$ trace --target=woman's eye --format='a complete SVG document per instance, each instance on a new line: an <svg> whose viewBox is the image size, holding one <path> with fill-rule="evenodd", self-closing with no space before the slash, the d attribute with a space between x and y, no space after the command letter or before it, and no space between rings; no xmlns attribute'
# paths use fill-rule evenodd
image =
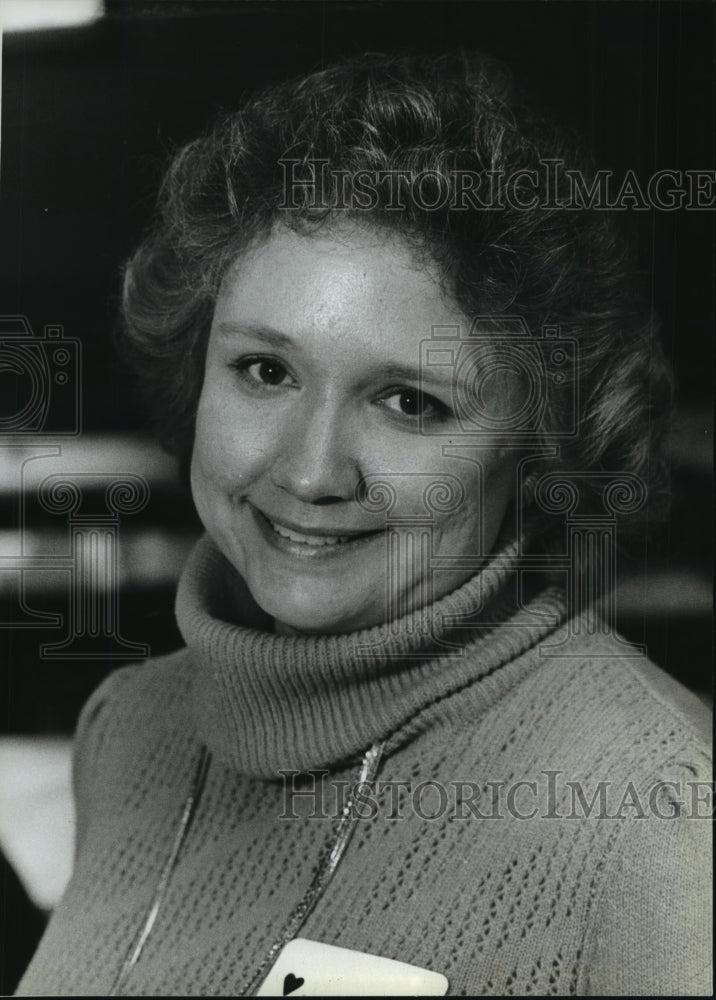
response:
<svg viewBox="0 0 716 1000"><path fill-rule="evenodd" d="M384 397L382 403L386 408L406 418L428 417L432 418L447 415L449 411L445 405L435 398L418 390L406 389Z"/></svg>
<svg viewBox="0 0 716 1000"><path fill-rule="evenodd" d="M258 386L277 387L287 384L294 384L286 367L278 360L271 358L253 358L243 359L232 364L232 366L245 380Z"/></svg>

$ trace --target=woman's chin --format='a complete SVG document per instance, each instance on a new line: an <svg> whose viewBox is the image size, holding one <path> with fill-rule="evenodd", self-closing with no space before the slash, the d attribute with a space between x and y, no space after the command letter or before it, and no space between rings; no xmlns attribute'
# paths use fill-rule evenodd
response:
<svg viewBox="0 0 716 1000"><path fill-rule="evenodd" d="M262 601L254 594L256 602L274 619L276 633L286 635L311 635L347 633L370 627L377 624L384 619L384 609L376 607L359 610L355 605L347 606L331 606L324 598L308 605L302 601L277 601L275 593L267 600Z"/></svg>
<svg viewBox="0 0 716 1000"><path fill-rule="evenodd" d="M274 627L277 634L284 635L326 635L348 633L370 627L380 621L380 617L377 613L374 618L357 616L346 614L339 614L329 617L324 615L292 613L291 611L284 611L274 616Z"/></svg>

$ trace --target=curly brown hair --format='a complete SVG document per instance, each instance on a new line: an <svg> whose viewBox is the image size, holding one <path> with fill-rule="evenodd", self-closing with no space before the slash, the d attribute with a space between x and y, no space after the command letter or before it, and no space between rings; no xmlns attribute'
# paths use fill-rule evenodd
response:
<svg viewBox="0 0 716 1000"><path fill-rule="evenodd" d="M550 325L578 342L579 433L561 446L559 465L573 472L628 472L642 480L649 493L649 505L629 520L657 519L667 505L668 485L663 443L672 382L658 342L655 320L640 298L634 251L621 235L614 215L594 206L570 207L563 173L557 176L552 199L530 208L509 201L491 209L455 201L461 172L486 182L497 177L526 178L549 163L563 163L590 182L595 168L575 139L535 112L522 100L503 65L479 54L461 52L439 56L370 54L346 59L323 71L271 87L236 112L222 115L211 132L182 148L172 160L163 183L154 226L126 266L123 303L125 345L143 384L162 443L186 465L190 457L208 333L221 278L240 254L279 223L308 233L340 213L369 224L389 227L437 265L456 301L467 315L518 315L533 334ZM380 178L421 179L424 199L405 198L396 212L394 186L378 182L368 210L361 208L357 178L367 171ZM313 187L299 185L286 202L286 162L297 176L313 176ZM566 416L548 406L543 420L554 430Z"/></svg>

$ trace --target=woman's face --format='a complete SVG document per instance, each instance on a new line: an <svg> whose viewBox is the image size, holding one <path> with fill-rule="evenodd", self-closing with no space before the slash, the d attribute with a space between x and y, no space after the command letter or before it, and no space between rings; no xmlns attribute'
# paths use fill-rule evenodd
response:
<svg viewBox="0 0 716 1000"><path fill-rule="evenodd" d="M420 344L436 326L468 326L468 318L442 293L436 275L425 269L402 241L342 222L309 237L281 228L241 258L227 274L219 292L208 343L204 381L198 408L191 476L196 509L214 542L245 580L257 604L276 620L278 631L343 632L378 624L388 618L388 589L401 613L423 604L431 571L433 598L444 595L474 574L474 568L453 567L434 572L424 556L388 562L386 513L367 509L357 488L364 476L389 482L397 498L389 514L392 524L407 537L433 516L433 555L475 555L490 551L512 494L513 464L503 452L488 442L471 455L483 464L445 454L449 447L461 444L461 431L452 409L451 370L437 369L419 381ZM431 515L424 502L425 487L448 475L459 479L466 495L459 509Z"/></svg>

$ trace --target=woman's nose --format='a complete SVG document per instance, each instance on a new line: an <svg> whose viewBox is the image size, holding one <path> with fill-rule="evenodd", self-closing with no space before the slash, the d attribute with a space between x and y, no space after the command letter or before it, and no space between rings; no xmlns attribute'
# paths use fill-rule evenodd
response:
<svg viewBox="0 0 716 1000"><path fill-rule="evenodd" d="M290 423L285 429L280 446L271 470L271 478L275 485L304 502L318 504L351 500L360 477L359 465L354 453L355 435L351 433L346 421L329 405L314 405L292 415Z"/></svg>

